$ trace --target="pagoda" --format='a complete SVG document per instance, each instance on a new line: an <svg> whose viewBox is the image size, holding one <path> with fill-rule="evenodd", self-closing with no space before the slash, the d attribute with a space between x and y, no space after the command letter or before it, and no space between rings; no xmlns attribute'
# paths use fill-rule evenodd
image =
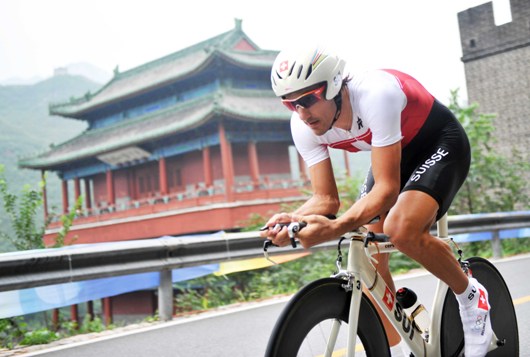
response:
<svg viewBox="0 0 530 357"><path fill-rule="evenodd" d="M49 107L50 114L85 121L88 128L79 135L39 155L19 160L19 167L57 173L62 183L62 214L71 211L81 195L83 204L78 211L69 234L78 243L88 243L155 238L167 235L179 235L219 231L236 231L246 224L251 214L267 215L279 209L281 204L305 199L300 189L308 183L304 165L294 150L289 125L290 113L273 94L270 84L270 69L278 51L262 50L242 31L241 20L237 19L232 30L163 57L123 72L116 69L113 78L96 92L62 103L52 103ZM44 237L47 244L52 244L62 226L56 218L48 228ZM45 197L45 215L50 216Z"/></svg>

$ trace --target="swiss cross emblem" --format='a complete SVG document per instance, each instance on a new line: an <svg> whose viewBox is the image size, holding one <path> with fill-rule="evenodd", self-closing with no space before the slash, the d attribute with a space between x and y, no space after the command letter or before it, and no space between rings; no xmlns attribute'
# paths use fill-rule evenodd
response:
<svg viewBox="0 0 530 357"><path fill-rule="evenodd" d="M394 304L394 295L390 290L388 287L386 287L385 292L385 294L383 298L383 301L387 308L391 311L392 311Z"/></svg>
<svg viewBox="0 0 530 357"><path fill-rule="evenodd" d="M482 289L479 289L479 295L480 293L478 304L478 308L488 311L489 309L488 304L485 293Z"/></svg>
<svg viewBox="0 0 530 357"><path fill-rule="evenodd" d="M288 61L286 60L282 62L281 62L279 66L280 73L281 72L288 70Z"/></svg>

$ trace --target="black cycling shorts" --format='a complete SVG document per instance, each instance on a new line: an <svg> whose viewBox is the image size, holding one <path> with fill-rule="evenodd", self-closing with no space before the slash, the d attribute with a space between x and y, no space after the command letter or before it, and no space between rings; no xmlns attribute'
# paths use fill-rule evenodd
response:
<svg viewBox="0 0 530 357"><path fill-rule="evenodd" d="M427 193L438 202L439 208L436 219L439 220L448 210L456 194L463 183L469 171L471 156L469 141L463 128L450 110L436 100L426 121L418 133L408 145L402 149L401 168L401 192L409 190L417 190ZM361 189L360 197L364 196L373 188L374 180L371 168Z"/></svg>

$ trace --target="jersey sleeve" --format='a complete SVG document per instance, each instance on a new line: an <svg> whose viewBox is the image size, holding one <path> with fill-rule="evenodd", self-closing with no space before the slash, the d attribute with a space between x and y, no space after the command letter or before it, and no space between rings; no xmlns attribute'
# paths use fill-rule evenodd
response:
<svg viewBox="0 0 530 357"><path fill-rule="evenodd" d="M359 102L360 116L362 120L367 122L372 134L372 141L371 145L374 147L384 147L396 143L402 139L401 124L401 112L406 107L407 99L397 80L391 74L381 71L375 71L365 78L361 84L359 93L360 95Z"/></svg>
<svg viewBox="0 0 530 357"><path fill-rule="evenodd" d="M308 167L310 167L330 157L327 145L319 142L313 132L303 122L298 116L297 113L293 113L290 124L291 124L291 131L294 143L297 150L304 160Z"/></svg>

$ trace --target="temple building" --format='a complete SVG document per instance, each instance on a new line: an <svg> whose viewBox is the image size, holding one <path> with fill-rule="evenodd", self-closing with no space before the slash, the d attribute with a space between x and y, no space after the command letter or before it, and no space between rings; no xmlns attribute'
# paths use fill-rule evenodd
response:
<svg viewBox="0 0 530 357"><path fill-rule="evenodd" d="M49 104L50 114L85 121L88 126L84 132L42 154L19 161L19 167L57 173L62 182L62 213L70 212L81 195L83 203L68 235L78 243L89 243L152 238L222 230L233 231L245 225L251 214L268 215L282 204L304 199L301 189L307 182L304 163L294 150L289 125L290 113L273 94L270 85L270 69L278 51L262 50L242 31L241 20L237 20L232 30L163 57L123 72L116 69L113 78L96 92L62 103ZM46 231L45 242L52 243L62 225L56 219ZM45 194L45 215L51 215L47 207Z"/></svg>

